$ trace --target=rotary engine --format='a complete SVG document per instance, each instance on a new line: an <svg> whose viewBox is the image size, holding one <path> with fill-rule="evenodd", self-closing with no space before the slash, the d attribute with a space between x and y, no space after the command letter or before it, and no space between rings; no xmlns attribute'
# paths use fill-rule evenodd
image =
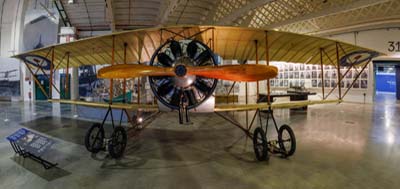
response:
<svg viewBox="0 0 400 189"><path fill-rule="evenodd" d="M181 114L181 109L208 112L214 110L214 99L213 94L217 83L217 79L208 78L192 75L186 75L186 66L216 66L217 62L213 52L208 46L201 42L196 40L183 40L177 41L173 40L169 40L157 49L153 55L150 62L150 66L167 67L173 67L175 72L176 76L159 76L149 77L150 85L154 94L160 103L158 103L161 110L179 110Z"/></svg>

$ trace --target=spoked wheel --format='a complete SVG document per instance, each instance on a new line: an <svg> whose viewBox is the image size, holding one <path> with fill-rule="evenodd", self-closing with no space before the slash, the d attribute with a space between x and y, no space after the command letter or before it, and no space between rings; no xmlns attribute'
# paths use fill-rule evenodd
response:
<svg viewBox="0 0 400 189"><path fill-rule="evenodd" d="M278 133L278 139L279 145L281 149L283 152L283 156L286 157L293 155L296 149L296 141L294 133L292 129L287 125L283 125L279 128Z"/></svg>
<svg viewBox="0 0 400 189"><path fill-rule="evenodd" d="M103 144L105 135L104 134L104 130L101 125L100 123L94 123L89 129L86 133L85 138L85 146L88 151L94 153L98 153L102 148L103 150Z"/></svg>
<svg viewBox="0 0 400 189"><path fill-rule="evenodd" d="M261 127L257 127L254 132L253 135L253 145L255 154L258 161L263 161L268 160L269 156L268 155L268 148L266 136L264 131Z"/></svg>
<svg viewBox="0 0 400 189"><path fill-rule="evenodd" d="M110 140L108 146L109 153L111 157L115 158L119 158L122 157L123 154L127 143L127 136L126 132L124 128L120 126L119 126L115 128L113 132Z"/></svg>

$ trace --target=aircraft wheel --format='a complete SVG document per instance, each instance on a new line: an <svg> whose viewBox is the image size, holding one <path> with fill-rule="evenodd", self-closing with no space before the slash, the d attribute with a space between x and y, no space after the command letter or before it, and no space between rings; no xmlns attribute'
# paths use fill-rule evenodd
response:
<svg viewBox="0 0 400 189"><path fill-rule="evenodd" d="M119 126L114 129L114 130L111 137L111 140L109 141L108 148L110 156L114 158L118 158L122 157L123 154L127 143L127 134L124 128L120 126Z"/></svg>
<svg viewBox="0 0 400 189"><path fill-rule="evenodd" d="M253 145L255 154L258 161L264 161L269 159L268 152L268 148L266 136L264 131L261 127L257 127L254 132L253 135Z"/></svg>
<svg viewBox="0 0 400 189"><path fill-rule="evenodd" d="M278 140L280 148L284 151L283 156L286 157L293 155L296 149L296 139L293 131L289 126L285 124L280 127L278 131Z"/></svg>
<svg viewBox="0 0 400 189"><path fill-rule="evenodd" d="M100 123L94 123L89 129L86 133L85 138L85 146L88 151L94 153L98 153L102 148L103 150L103 144L105 135L104 134L104 130L101 125Z"/></svg>

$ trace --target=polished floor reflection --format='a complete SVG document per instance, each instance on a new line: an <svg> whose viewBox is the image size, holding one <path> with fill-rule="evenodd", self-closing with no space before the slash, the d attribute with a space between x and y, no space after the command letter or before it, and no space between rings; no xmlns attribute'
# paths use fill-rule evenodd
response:
<svg viewBox="0 0 400 189"><path fill-rule="evenodd" d="M94 120L85 119L85 115L80 114L76 107L69 105L53 105L45 102L32 104L0 102L0 119L0 155L0 188L164 188L342 188L398 188L400 171L400 106L395 103L360 104L320 105L309 107L308 111L275 110L275 114L278 124L289 124L294 130L297 140L297 152L287 160L274 155L269 162L257 162L254 155L251 142L239 129L215 114L192 114L191 124L178 126L177 113L161 113L141 134L129 139L126 155L121 161L108 158L106 153L102 152L96 155L89 154L83 145L83 136L87 128ZM59 163L58 168L46 171L36 163L16 157L4 137L22 127L26 127L55 138L58 142L56 147L48 157ZM242 124L246 123L245 112L232 114ZM275 131L269 126L268 139L276 137ZM250 123L254 112L249 112ZM253 128L259 124L257 117Z"/></svg>

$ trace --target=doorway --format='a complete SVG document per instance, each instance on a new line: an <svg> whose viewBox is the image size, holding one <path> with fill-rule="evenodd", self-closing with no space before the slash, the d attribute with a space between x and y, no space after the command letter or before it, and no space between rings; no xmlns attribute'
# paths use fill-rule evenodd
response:
<svg viewBox="0 0 400 189"><path fill-rule="evenodd" d="M398 103L400 99L400 90L398 90L400 85L398 79L400 76L400 72L397 75L396 72L397 68L400 71L400 66L399 68L400 63L394 62L382 62L376 63L374 62L375 84L375 97L374 101L380 103Z"/></svg>
<svg viewBox="0 0 400 189"><path fill-rule="evenodd" d="M36 77L40 83L43 87L47 94L49 94L49 78L48 80L47 76L40 74L42 75L36 75ZM43 92L38 85L38 84L35 83L35 94L36 100L47 100L47 96Z"/></svg>

